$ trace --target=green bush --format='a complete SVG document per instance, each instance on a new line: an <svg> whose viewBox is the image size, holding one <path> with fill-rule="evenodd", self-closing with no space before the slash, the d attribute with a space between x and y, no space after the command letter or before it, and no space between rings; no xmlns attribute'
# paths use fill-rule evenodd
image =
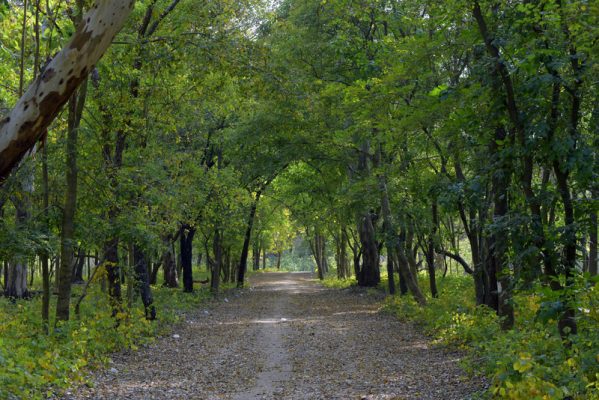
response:
<svg viewBox="0 0 599 400"><path fill-rule="evenodd" d="M357 282L355 278L350 278L341 280L331 276L327 277L321 282L325 287L339 289L347 288L351 286L353 286L357 284Z"/></svg>
<svg viewBox="0 0 599 400"><path fill-rule="evenodd" d="M440 299L431 299L426 307L420 309L410 297L390 297L386 300L385 309L402 319L412 321L422 325L426 332L434 338L436 342L468 349L470 357L465 367L472 371L481 371L492 378L488 396L492 398L531 400L599 399L599 285L581 278L573 290L577 308L578 335L572 336L570 346L565 346L558 333L556 320L545 310L555 302L555 293L544 287L537 287L517 294L514 299L516 322L514 330L505 332L501 331L498 318L493 311L483 306L477 307L472 300L474 291L471 277L447 277L440 284Z"/></svg>
<svg viewBox="0 0 599 400"><path fill-rule="evenodd" d="M159 320L152 322L146 320L142 308L137 304L125 313L119 315L119 324L112 316L105 293L94 288L82 304L81 318L58 324L50 333L46 334L39 315L41 307L41 299L37 298L27 301L19 301L14 304L6 299L0 299L0 380L0 399L43 399L54 393L60 393L67 388L77 384L85 383L87 370L105 365L110 353L126 348L135 349L139 346L151 342L157 335L166 333L172 324L178 321L182 310L192 309L210 296L206 289L197 290L194 294L183 293L179 290L157 288L153 289Z"/></svg>

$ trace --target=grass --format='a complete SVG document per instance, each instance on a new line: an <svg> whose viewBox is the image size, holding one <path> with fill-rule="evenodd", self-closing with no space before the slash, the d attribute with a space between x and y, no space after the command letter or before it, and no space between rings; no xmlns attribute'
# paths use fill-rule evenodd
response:
<svg viewBox="0 0 599 400"><path fill-rule="evenodd" d="M81 306L81 315L79 320L72 314L72 320L58 325L47 334L41 321L41 297L13 302L0 297L0 384L0 398L9 400L16 399L42 399L61 392L74 385L85 383L88 370L106 365L111 353L124 349L136 349L155 340L157 336L167 334L187 310L191 310L211 298L208 287L197 288L193 294L183 293L181 289L169 289L158 286L152 288L157 314L157 321L146 321L141 303L137 298L130 309L118 315L119 323L112 317L106 293L102 292L99 284L93 284ZM73 289L73 302L83 288L76 285ZM55 309L56 298L52 298L51 310ZM202 273L195 271L199 279ZM230 287L223 284L223 289ZM125 286L123 293L127 293Z"/></svg>
<svg viewBox="0 0 599 400"><path fill-rule="evenodd" d="M357 280L354 278L342 279L338 279L333 276L328 276L320 283L328 288L340 289L344 289L353 286L357 286Z"/></svg>

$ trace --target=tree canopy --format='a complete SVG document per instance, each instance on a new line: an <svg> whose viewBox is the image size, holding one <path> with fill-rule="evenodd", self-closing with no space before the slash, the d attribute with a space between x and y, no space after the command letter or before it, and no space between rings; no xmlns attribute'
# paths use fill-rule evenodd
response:
<svg viewBox="0 0 599 400"><path fill-rule="evenodd" d="M43 295L42 318L47 329L51 324L50 299L57 292L56 320L67 321L92 287L101 286L116 322L127 320L135 295L141 297L146 319L158 316L152 291L156 283L193 292L203 268L213 294L228 282L244 287L246 271L265 267L306 269L299 248L312 255L309 263L321 279L354 277L360 287L378 287L383 280L390 294L410 295L422 308L440 296L439 283L451 264L469 283L472 302L495 313L505 332L518 327L518 295L540 296L538 317L553 328L568 350L581 334L596 351L597 338L588 339L599 321L582 310L581 301L596 287L599 186L599 2L579 0L497 1L284 0L277 2L255 0L206 2L180 0L102 1L0 1L0 247L5 295L15 299ZM77 304L71 297L72 282L88 282ZM580 373L588 377L599 370L591 365Z"/></svg>

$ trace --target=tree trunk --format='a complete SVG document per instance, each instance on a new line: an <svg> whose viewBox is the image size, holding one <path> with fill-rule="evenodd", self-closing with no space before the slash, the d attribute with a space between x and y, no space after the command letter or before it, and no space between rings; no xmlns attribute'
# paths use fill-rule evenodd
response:
<svg viewBox="0 0 599 400"><path fill-rule="evenodd" d="M388 252L390 256L394 259L393 264L396 268L398 272L399 278L400 295L403 296L407 295L409 291L407 284L407 279L404 275L405 271L409 271L409 265L405 265L400 267L397 263L402 262L402 258L393 253L400 250L396 247L391 249L388 248ZM399 241L403 241L402 236L400 233Z"/></svg>
<svg viewBox="0 0 599 400"><path fill-rule="evenodd" d="M417 284L418 280L419 266L421 265L421 261L417 259L418 255L418 245L414 241L414 228L413 224L409 223L407 229L400 232L400 244L402 244L401 249L402 249L401 254L398 253L399 256L405 256L411 273L414 280Z"/></svg>
<svg viewBox="0 0 599 400"><path fill-rule="evenodd" d="M435 248L436 235L438 223L438 208L436 199L433 199L431 208L432 222L433 225L428 239L428 243L426 255L426 258L429 276L429 282L430 286L431 294L433 298L438 298L438 292L436 283Z"/></svg>
<svg viewBox="0 0 599 400"><path fill-rule="evenodd" d="M314 237L314 247L313 251L318 271L319 280L324 280L326 273L323 254L325 252L323 244L322 235L317 232Z"/></svg>
<svg viewBox="0 0 599 400"><path fill-rule="evenodd" d="M215 229L213 241L213 249L215 258L214 261L214 265L212 270L211 281L211 292L216 295L219 291L220 275L220 270L222 266L223 257L221 233L219 229Z"/></svg>
<svg viewBox="0 0 599 400"><path fill-rule="evenodd" d="M192 248L193 240L196 230L196 229L188 225L182 225L180 233L180 249L184 292L189 293L193 292L192 254Z"/></svg>
<svg viewBox="0 0 599 400"><path fill-rule="evenodd" d="M159 271L162 266L162 260L159 261L150 263L151 267L150 280L150 285L156 285L158 280L158 275Z"/></svg>
<svg viewBox="0 0 599 400"><path fill-rule="evenodd" d="M23 256L19 256L9 263L5 279L5 295L10 298L21 299L29 296L27 281L27 276L28 264L27 259ZM30 218L31 208L31 195L33 192L33 175L29 164L26 169L22 171L23 177L21 180L22 196L13 200L16 211L16 221L19 229L24 229Z"/></svg>
<svg viewBox="0 0 599 400"><path fill-rule="evenodd" d="M350 276L349 267L347 250L347 246L348 240L347 235L344 228L340 233L340 242L339 261L338 270L340 267L341 271L341 279L345 279Z"/></svg>
<svg viewBox="0 0 599 400"><path fill-rule="evenodd" d="M426 305L426 299L422 293L409 267L409 263L406 256L405 249L405 234L403 231L397 238L392 217L390 204L387 187L386 176L382 174L379 177L379 187L381 198L381 206L383 217L383 226L387 248L391 248L390 256L395 258L394 264L397 265L400 272L400 279L408 288L417 302L421 305Z"/></svg>
<svg viewBox="0 0 599 400"><path fill-rule="evenodd" d="M230 271L231 269L230 278L230 283L235 283L237 282L238 268L239 264L238 261L231 258L229 263ZM231 254L231 248L228 249L229 254Z"/></svg>
<svg viewBox="0 0 599 400"><path fill-rule="evenodd" d="M182 278L183 274L183 267L181 255L181 251L177 252L177 248L173 243L173 255L175 260L175 264L178 276L178 277ZM180 251L180 246L179 249Z"/></svg>
<svg viewBox="0 0 599 400"><path fill-rule="evenodd" d="M136 281L136 289L139 293L145 310L145 316L147 320L156 320L156 310L153 304L153 298L149 281L148 264L147 259L140 246L134 245L133 247L134 269Z"/></svg>
<svg viewBox="0 0 599 400"><path fill-rule="evenodd" d="M354 270L354 274L357 280L360 275L361 266L360 263L362 252L361 248L359 249L352 249L353 261ZM358 247L357 243L355 247Z"/></svg>
<svg viewBox="0 0 599 400"><path fill-rule="evenodd" d="M335 241L335 261L337 273L337 279L342 279L343 272L340 266L340 258L341 256L340 251L341 253L340 244L340 240L337 236L334 237Z"/></svg>
<svg viewBox="0 0 599 400"><path fill-rule="evenodd" d="M362 250L362 264L358 280L358 285L364 287L376 287L380 282L380 275L379 258L378 245L375 239L375 233L372 213L369 212L361 216L358 226L359 234Z"/></svg>
<svg viewBox="0 0 599 400"><path fill-rule="evenodd" d="M29 282L28 286L30 287L34 287L33 286L35 275L35 268L36 264L34 259L31 265L29 277Z"/></svg>
<svg viewBox="0 0 599 400"><path fill-rule="evenodd" d="M220 269L223 271L223 277L222 281L225 283L229 282L231 272L230 259L230 255L229 253L230 249L224 249L223 252L223 268Z"/></svg>
<svg viewBox="0 0 599 400"><path fill-rule="evenodd" d="M253 245L252 256L253 254L253 270L256 271L260 269L260 258L261 252L259 240L256 238Z"/></svg>
<svg viewBox="0 0 599 400"><path fill-rule="evenodd" d="M86 78L110 45L115 35L119 32L133 8L135 2L131 0L124 2L120 0L105 0L97 3L84 17L70 41L52 60L19 100L7 118L0 121L0 185L21 160L26 153L32 148L55 118L64 104L68 101L75 90Z"/></svg>
<svg viewBox="0 0 599 400"><path fill-rule="evenodd" d="M596 276L598 272L598 211L597 208L591 210L589 232L589 262L588 271L591 276ZM592 122L594 138L593 145L595 149L599 149L599 96L595 98L595 104L592 116ZM592 197L595 201L599 198L599 183L595 181L595 184L591 191ZM597 174L599 171L599 152L595 152L594 169Z"/></svg>
<svg viewBox="0 0 599 400"><path fill-rule="evenodd" d="M58 273L58 296L56 312L57 321L65 321L69 319L69 312L71 292L71 286L73 279L74 253L74 223L77 204L77 186L78 180L77 157L78 135L84 106L87 93L87 84L85 79L80 90L74 92L69 102L68 119L68 128L66 150L66 185L65 200L63 212L61 236L61 262Z"/></svg>
<svg viewBox="0 0 599 400"><path fill-rule="evenodd" d="M514 312L511 300L511 274L508 268L506 257L508 248L507 241L507 232L503 229L497 228L490 237L489 252L489 258L490 262L488 271L490 294L490 301L488 305L495 308L502 319L502 329L507 330L512 328L514 323ZM490 146L490 152L495 159L495 166L492 179L494 207L493 218L493 223L500 226L504 223L502 219L506 217L509 209L507 188L509 187L510 173L505 156L501 154L497 144L506 140L506 133L504 128L497 128L495 137Z"/></svg>
<svg viewBox="0 0 599 400"><path fill-rule="evenodd" d="M277 253L277 260L276 269L279 270L280 270L281 264L282 253L283 252L279 251Z"/></svg>
<svg viewBox="0 0 599 400"><path fill-rule="evenodd" d="M27 285L27 268L28 270L27 262L23 260L24 261L14 261L8 264L5 277L6 280L5 285L5 296L14 299L22 299L29 296Z"/></svg>
<svg viewBox="0 0 599 400"><path fill-rule="evenodd" d="M49 255L47 250L44 250L41 255L42 279L42 320L44 324L44 328L47 332L49 327L50 291L49 263L48 261ZM49 223L49 188L48 165L47 143L43 146L42 153L42 180L43 202L43 229L45 234L49 235L50 230Z"/></svg>
<svg viewBox="0 0 599 400"><path fill-rule="evenodd" d="M589 229L589 250L588 271L591 276L596 276L598 273L598 219L596 211L591 211L591 221ZM594 197L597 198L597 196Z"/></svg>
<svg viewBox="0 0 599 400"><path fill-rule="evenodd" d="M554 168L557 182L558 190L562 198L564 210L564 221L565 223L564 232L561 237L564 242L564 246L562 262L565 272L567 287L573 284L573 276L576 266L576 244L577 246L574 207L568 183L568 173L561 170L557 161ZM572 305L572 295L565 293L565 310L558 322L558 328L561 336L564 340L570 335L577 334L577 327L575 311Z"/></svg>
<svg viewBox="0 0 599 400"><path fill-rule="evenodd" d="M3 264L3 283L2 288L4 293L6 293L8 278L8 274L9 266L7 261L4 261Z"/></svg>
<svg viewBox="0 0 599 400"><path fill-rule="evenodd" d="M177 288L179 283L177 270L172 241L172 237L169 235L162 238L166 249L162 256L162 264L164 271L164 286L171 288Z"/></svg>
<svg viewBox="0 0 599 400"><path fill-rule="evenodd" d="M80 284L85 282L83 278L83 274L86 258L85 249L79 246L77 257L74 266L72 274L72 283Z"/></svg>
<svg viewBox="0 0 599 400"><path fill-rule="evenodd" d="M256 213L258 203L261 195L260 189L256 194L256 196L251 206L247 224L241 256L240 262L238 270L237 283L237 287L242 288L244 285L245 278L245 274L247 270L247 260L249 251L249 247L253 225Z"/></svg>
<svg viewBox="0 0 599 400"><path fill-rule="evenodd" d="M394 264L393 247L388 245L387 246L387 263L388 285L389 294L394 295L396 291L394 276Z"/></svg>
<svg viewBox="0 0 599 400"><path fill-rule="evenodd" d="M326 275L328 272L328 263L326 249L326 239L323 234L318 236L319 244L319 258L320 258L323 271L323 275L327 276Z"/></svg>
<svg viewBox="0 0 599 400"><path fill-rule="evenodd" d="M118 250L119 242L118 238L112 238L105 243L103 252L104 254L106 268L107 272L108 290L109 295L112 305L114 317L117 313L121 311L121 307L122 297L119 260Z"/></svg>

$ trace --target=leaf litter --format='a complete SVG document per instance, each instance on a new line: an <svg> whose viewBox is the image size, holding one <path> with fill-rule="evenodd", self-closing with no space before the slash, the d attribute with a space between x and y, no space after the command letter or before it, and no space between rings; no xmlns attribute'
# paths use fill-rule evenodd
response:
<svg viewBox="0 0 599 400"><path fill-rule="evenodd" d="M380 300L359 290L326 289L317 284L308 273L265 273L252 276L250 288L186 316L185 322L176 327L176 334L158 339L154 344L132 351L114 354L111 369L94 374L92 387L83 387L64 398L69 400L90 399L104 400L121 399L228 399L232 400L257 399L353 399L376 400L430 399L449 400L468 399L485 390L487 383L483 378L467 376L459 364L465 354L432 345L430 340L411 324L399 321L390 315L379 312Z"/></svg>

